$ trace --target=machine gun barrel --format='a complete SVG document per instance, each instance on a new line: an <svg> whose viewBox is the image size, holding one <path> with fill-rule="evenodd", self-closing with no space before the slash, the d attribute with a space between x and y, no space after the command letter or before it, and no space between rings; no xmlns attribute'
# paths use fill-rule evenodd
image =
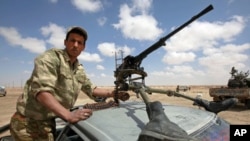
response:
<svg viewBox="0 0 250 141"><path fill-rule="evenodd" d="M139 93L145 103L146 104L150 102L150 100L148 96L146 95L149 94L156 93L161 94L165 94L169 96L173 96L180 97L193 101L195 101L195 98L191 97L187 95L182 94L172 90L168 90L153 88L146 86L142 83L136 82L134 82L129 85L129 89L137 93Z"/></svg>
<svg viewBox="0 0 250 141"><path fill-rule="evenodd" d="M154 93L167 94L169 96L173 96L180 97L193 101L195 101L195 98L191 97L190 96L179 93L172 90L166 90L158 89L147 87L147 90L145 90L149 93Z"/></svg>
<svg viewBox="0 0 250 141"><path fill-rule="evenodd" d="M134 58L134 62L140 62L149 54L160 47L164 45L165 45L165 41L172 36L188 25L192 22L205 14L213 9L213 7L214 6L210 5L207 7L199 13L198 14L194 16L189 20L185 23L170 33L164 37L163 37L157 42L152 45L144 51L142 52Z"/></svg>

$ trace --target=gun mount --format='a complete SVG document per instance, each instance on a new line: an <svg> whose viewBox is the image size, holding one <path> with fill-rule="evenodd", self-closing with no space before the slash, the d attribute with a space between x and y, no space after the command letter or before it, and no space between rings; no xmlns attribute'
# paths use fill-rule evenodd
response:
<svg viewBox="0 0 250 141"><path fill-rule="evenodd" d="M142 84L146 85L145 84L144 79L147 75L147 74L144 70L144 68L140 66L143 59L147 57L147 55L148 55L162 46L166 45L165 44L165 41L174 35L188 25L214 8L212 7L214 6L210 5L207 7L189 20L177 28L167 35L163 37L157 42L155 43L145 50L138 55L137 56L133 56L129 55L124 58L120 58L122 61L122 63L118 65L117 66L117 61L118 59L116 57L116 69L114 72L114 76L116 79L114 83L115 83L116 89L118 91L125 91L129 90L129 84L134 81L137 80L142 80ZM116 97L114 101L118 102Z"/></svg>

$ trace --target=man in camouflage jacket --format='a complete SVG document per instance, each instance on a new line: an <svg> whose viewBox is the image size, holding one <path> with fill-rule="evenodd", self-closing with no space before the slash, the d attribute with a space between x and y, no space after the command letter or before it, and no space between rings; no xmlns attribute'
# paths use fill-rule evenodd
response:
<svg viewBox="0 0 250 141"><path fill-rule="evenodd" d="M55 131L55 117L59 117L70 123L75 123L81 120L84 120L88 118L92 115L92 109L80 109L70 113L69 109L73 107L77 99L79 92L82 91L91 98L95 96L102 97L111 97L114 95L114 91L104 89L94 86L86 76L83 66L78 62L77 58L85 48L85 43L87 39L87 33L82 27L72 27L67 33L64 41L65 49L51 49L42 54L35 59L35 64L33 72L31 76L26 83L23 94L18 98L17 102L16 111L11 119L10 130L11 134L15 139L17 141L30 141L34 140L45 141L54 141Z"/></svg>

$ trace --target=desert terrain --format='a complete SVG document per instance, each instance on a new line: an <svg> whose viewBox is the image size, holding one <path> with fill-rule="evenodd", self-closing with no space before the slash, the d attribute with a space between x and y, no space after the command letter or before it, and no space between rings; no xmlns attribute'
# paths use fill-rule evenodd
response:
<svg viewBox="0 0 250 141"><path fill-rule="evenodd" d="M4 96L0 96L0 127L4 126L4 125L8 124L10 118L15 111L15 107L17 98L22 92L22 88L7 88L7 94L4 98ZM250 124L250 109L248 109L242 104L238 104L233 107L225 111L218 113L218 116L229 122L231 124L239 124L241 125ZM179 105L191 107L195 108L199 108L200 107L194 106L193 107L193 102L189 100L179 97L173 97L175 96L170 97L166 95L153 93L152 95L148 95L152 102L153 101L158 100L164 103L175 105ZM192 88L188 91L184 92L179 92L181 93L191 97L196 97L197 95L201 95L203 99L207 100L212 101L212 97L209 96L209 87L215 87L213 86L189 86ZM76 105L82 105L88 103L93 103L93 101L88 98L82 93L81 93L77 101ZM153 88L157 88L167 90L175 90L177 86L150 86ZM138 99L135 94L135 93L129 91L130 96L130 100L141 100L143 99ZM5 132L0 134L0 138L1 137L10 133L7 131ZM114 87L104 87L108 89L113 88Z"/></svg>

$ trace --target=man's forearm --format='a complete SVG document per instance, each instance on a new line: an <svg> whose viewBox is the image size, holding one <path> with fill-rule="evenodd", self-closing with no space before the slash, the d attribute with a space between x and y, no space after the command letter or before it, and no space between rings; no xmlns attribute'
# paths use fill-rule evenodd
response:
<svg viewBox="0 0 250 141"><path fill-rule="evenodd" d="M112 89L108 89L98 88L99 87L95 88L93 92L93 96L102 97L113 97L114 95L114 90Z"/></svg>
<svg viewBox="0 0 250 141"><path fill-rule="evenodd" d="M39 92L36 97L39 102L44 106L50 110L58 116L66 120L68 120L68 119L70 115L70 111L65 108L55 99L53 95L48 92Z"/></svg>

